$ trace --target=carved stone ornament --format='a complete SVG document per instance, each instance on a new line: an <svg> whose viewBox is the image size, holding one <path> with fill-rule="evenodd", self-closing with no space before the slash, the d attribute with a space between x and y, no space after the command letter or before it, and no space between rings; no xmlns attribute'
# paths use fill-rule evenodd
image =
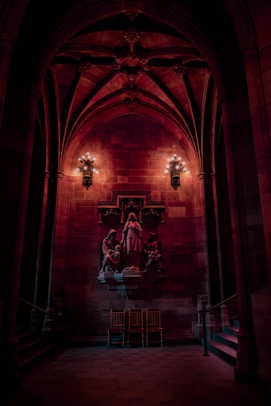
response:
<svg viewBox="0 0 271 406"><path fill-rule="evenodd" d="M159 223L164 223L164 217L165 207L164 202L158 201L151 201L150 192L122 192L114 191L112 194L112 201L98 201L99 221L101 223L103 223L107 217L112 216L116 217L122 225L130 212L134 212L137 216L140 223L143 223L145 218L148 216L152 216L156 218Z"/></svg>
<svg viewBox="0 0 271 406"><path fill-rule="evenodd" d="M160 282L164 279L164 274L159 271L158 272L146 273L138 270L128 269L124 269L121 273L113 272L100 272L97 278L99 282L106 285L108 291L116 291L122 296L127 298L131 298L137 296L138 292L146 289L149 290L149 289L153 290L155 285Z"/></svg>

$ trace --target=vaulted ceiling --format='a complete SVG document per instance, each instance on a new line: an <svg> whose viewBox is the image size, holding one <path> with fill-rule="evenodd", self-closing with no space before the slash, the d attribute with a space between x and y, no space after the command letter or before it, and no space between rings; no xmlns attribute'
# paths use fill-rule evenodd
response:
<svg viewBox="0 0 271 406"><path fill-rule="evenodd" d="M216 108L216 92L213 77L207 64L199 50L189 40L169 26L138 12L131 11L108 16L103 19L84 27L62 44L52 61L47 79L47 89L45 98L53 95L56 101L55 110L57 127L66 146L78 133L86 134L94 118L100 114L103 122L111 117L109 112L114 109L119 112L114 114L140 113L161 123L164 121L172 123L186 138L200 157L203 133L220 124Z"/></svg>

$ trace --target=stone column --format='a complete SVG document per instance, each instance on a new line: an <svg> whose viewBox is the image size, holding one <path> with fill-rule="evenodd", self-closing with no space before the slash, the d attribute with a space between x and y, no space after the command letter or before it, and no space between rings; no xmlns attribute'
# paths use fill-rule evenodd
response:
<svg viewBox="0 0 271 406"><path fill-rule="evenodd" d="M206 306L211 304L210 302L211 298L210 285L209 261L208 252L207 228L206 221L206 203L205 190L204 183L206 178L206 174L203 172L198 175L198 177L201 182L202 180L200 189L201 191L201 195L199 200L202 202L202 214L201 212L202 218L202 231L201 229L202 235L202 239L205 244L204 258L205 270L205 281L206 285L201 293L207 295L207 301Z"/></svg>
<svg viewBox="0 0 271 406"><path fill-rule="evenodd" d="M242 249L242 237L240 233L242 229L244 220L240 212L240 201L244 201L245 197L237 186L235 176L241 176L233 171L237 164L234 160L233 151L235 152L235 157L239 157L237 151L234 151L235 145L235 138L238 138L237 128L239 129L238 107L233 99L230 103L225 95L220 95L220 100L223 114L225 146L225 152L227 175L228 179L229 201L231 217L231 223L233 246L233 251L237 291L238 310L240 323L240 328L238 334L238 340L237 361L235 367L235 375L237 379L245 381L251 380L255 375L256 366L255 365L255 349L253 337L251 308L248 276L246 273L243 257L246 253Z"/></svg>
<svg viewBox="0 0 271 406"><path fill-rule="evenodd" d="M270 136L271 120L270 114L268 114L268 107L270 104L270 94L263 84L267 81L271 71L269 60L268 46L258 49L257 43L254 39L249 40L245 37L241 45L243 52L244 63L246 76L249 101L250 113L258 178L259 195L261 207L261 215L263 227L265 255L266 257L266 266L259 266L256 271L262 280L266 280L266 284L252 294L251 305L253 316L254 335L257 345L260 350L257 355L257 375L271 387L271 377L270 346L266 339L264 326L270 325L271 319L270 311L271 297L271 250L270 227L271 187L271 158L270 154L271 148ZM240 333L240 339L246 343L246 336ZM243 359L244 350L240 355Z"/></svg>
<svg viewBox="0 0 271 406"><path fill-rule="evenodd" d="M4 136L2 140L4 145L9 152L11 157L16 155L16 159L3 160L1 167L6 163L5 172L1 171L3 177L6 176L6 187L3 187L2 204L3 230L9 230L8 237L3 245L5 250L1 270L3 278L1 281L3 292L5 311L3 322L3 339L6 346L7 350L3 356L3 367L5 379L12 384L16 384L18 377L17 348L16 326L18 311L18 299L20 288L20 282L24 247L27 212L28 197L30 178L34 131L35 107L40 93L23 94L18 92L17 96L20 103L21 111L11 107L7 113L7 118L3 132ZM16 115L16 125L14 125L14 118ZM8 138L9 133L13 136ZM5 173L9 173L8 177Z"/></svg>
<svg viewBox="0 0 271 406"><path fill-rule="evenodd" d="M0 68L0 79L1 77L0 84L0 129L2 126L2 121L4 105L7 85L8 81L8 76L10 63L10 59L14 43L16 38L12 35L8 33L3 33L3 31L0 35L0 57L1 61Z"/></svg>
<svg viewBox="0 0 271 406"><path fill-rule="evenodd" d="M44 236L46 213L46 204L48 196L48 189L49 173L45 172L44 184L42 209L40 226L37 262L35 280L34 297L33 302L36 306L40 301L40 285L42 285L42 279L41 275L43 270L42 268L44 253L44 240L45 236ZM30 326L31 331L40 333L41 331L42 320L44 319L44 315L37 309L33 308L31 311Z"/></svg>
<svg viewBox="0 0 271 406"><path fill-rule="evenodd" d="M218 217L217 197L216 180L216 175L215 173L211 173L212 185L213 190L214 210L214 217L215 229L217 245L216 244L217 254L217 259L218 275L219 281L220 297L220 301L222 301L225 299L224 294L223 281L222 268L221 257L220 236Z"/></svg>
<svg viewBox="0 0 271 406"><path fill-rule="evenodd" d="M270 136L268 127L271 123L270 116L268 124L268 115L264 105L269 102L264 99L265 93L263 86L262 77L263 73L261 69L259 58L259 51L256 42L251 41L242 44L245 66L246 76L248 84L248 91L251 116L251 121L253 133L256 162L258 174L258 180L261 204L263 228L265 237L265 250L267 258L268 273L269 279L269 287L271 291L271 250L270 227L271 188L271 158L270 154L271 148ZM268 58L268 52L265 57ZM270 75L270 66L268 62L269 68Z"/></svg>
<svg viewBox="0 0 271 406"><path fill-rule="evenodd" d="M44 257L44 270L48 277L47 296L47 304L46 313L43 324L42 333L45 336L51 336L55 334L55 323L56 321L54 316L55 310L53 307L52 298L53 267L53 254L55 234L55 225L56 221L55 217L57 201L57 192L59 180L64 175L58 171L57 174L53 173L49 176L48 189L48 195L46 211L45 238L45 246L46 254Z"/></svg>

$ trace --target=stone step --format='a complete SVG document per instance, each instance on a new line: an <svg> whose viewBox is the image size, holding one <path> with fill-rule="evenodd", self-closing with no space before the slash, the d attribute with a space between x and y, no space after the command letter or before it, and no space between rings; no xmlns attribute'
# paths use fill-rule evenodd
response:
<svg viewBox="0 0 271 406"><path fill-rule="evenodd" d="M207 347L210 351L218 356L222 359L229 363L230 365L235 366L237 358L237 351L229 346L214 340L208 340L207 343Z"/></svg>
<svg viewBox="0 0 271 406"><path fill-rule="evenodd" d="M239 327L237 326L226 326L228 327L223 327L223 333L225 333L229 335L235 336L236 337L239 330Z"/></svg>
<svg viewBox="0 0 271 406"><path fill-rule="evenodd" d="M17 346L18 366L20 373L24 375L28 370L46 360L50 360L54 359L55 355L55 343L52 341L38 334L26 331L21 333L16 336L18 341Z"/></svg>
<svg viewBox="0 0 271 406"><path fill-rule="evenodd" d="M212 339L227 346L236 350L237 350L238 341L237 337L231 334L223 333L217 332L219 333L213 333Z"/></svg>
<svg viewBox="0 0 271 406"><path fill-rule="evenodd" d="M223 332L214 332L211 337L212 338L207 340L207 348L212 352L230 364L234 366L236 363L237 357L238 339L237 334L239 330L239 320L234 320L230 326L223 327Z"/></svg>
<svg viewBox="0 0 271 406"><path fill-rule="evenodd" d="M18 366L21 373L25 374L29 369L35 367L33 366L39 365L43 361L53 360L54 358L54 348L52 345L48 344L40 348L38 348L34 349L25 356L19 359Z"/></svg>

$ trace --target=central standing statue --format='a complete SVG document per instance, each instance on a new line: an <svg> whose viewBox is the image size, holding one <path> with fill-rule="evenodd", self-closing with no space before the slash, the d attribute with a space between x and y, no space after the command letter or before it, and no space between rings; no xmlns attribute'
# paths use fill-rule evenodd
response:
<svg viewBox="0 0 271 406"><path fill-rule="evenodd" d="M136 215L135 212L130 212L124 225L121 235L121 241L119 242L116 238L117 230L112 228L103 240L102 245L102 252L103 256L102 263L98 278L102 283L106 283L106 279L108 275L113 273L115 280L120 280L124 277L136 277L143 276L143 273L149 272L150 273L156 272L163 273L163 260L161 250L161 246L154 231L150 231L148 240L142 243L143 231Z"/></svg>
<svg viewBox="0 0 271 406"><path fill-rule="evenodd" d="M135 213L131 212L128 216L127 220L124 226L122 233L122 238L121 242L123 254L123 261L126 268L134 267L139 269L142 253L142 234L143 232L139 222Z"/></svg>

